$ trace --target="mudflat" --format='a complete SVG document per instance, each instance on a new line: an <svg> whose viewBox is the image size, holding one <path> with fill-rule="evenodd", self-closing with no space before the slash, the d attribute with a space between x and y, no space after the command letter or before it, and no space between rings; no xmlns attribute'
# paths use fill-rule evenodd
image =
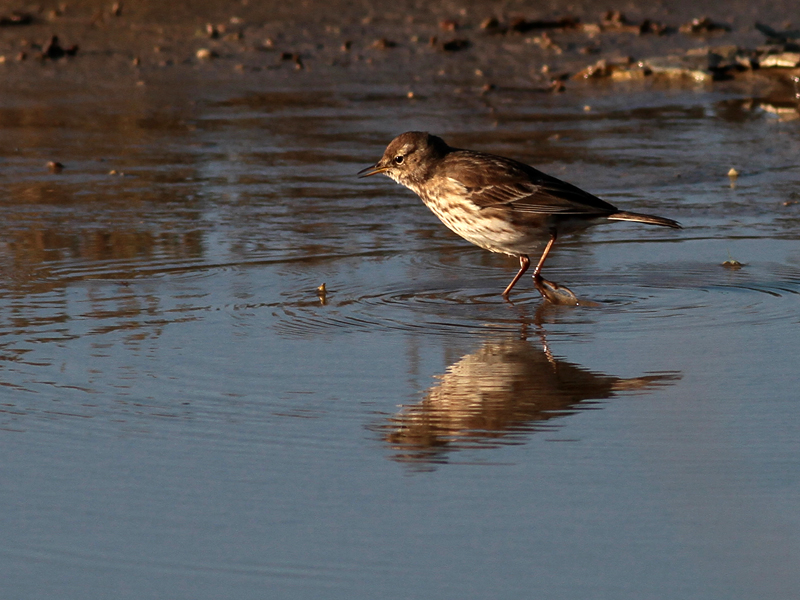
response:
<svg viewBox="0 0 800 600"><path fill-rule="evenodd" d="M195 92L248 81L267 87L394 83L409 93L452 93L452 86L486 93L496 88L566 91L589 80L631 81L660 75L670 79L735 79L762 87L791 77L790 64L798 42L798 9L793 2L632 2L618 8L604 2L542 2L533 7L523 2L462 2L428 3L403 0L396 2L154 2L77 2L47 3L25 10L6 2L0 14L0 54L6 87L35 85L55 75L64 87L148 85L151 81L173 81ZM766 64L771 68L759 73L759 63L767 54L783 56ZM768 29L781 33L770 40Z"/></svg>

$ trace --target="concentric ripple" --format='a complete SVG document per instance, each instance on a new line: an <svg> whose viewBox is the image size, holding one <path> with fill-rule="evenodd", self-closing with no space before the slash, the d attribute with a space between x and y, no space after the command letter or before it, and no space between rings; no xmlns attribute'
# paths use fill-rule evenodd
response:
<svg viewBox="0 0 800 600"><path fill-rule="evenodd" d="M360 277L329 286L326 296L315 296L310 292L286 294L282 301L270 306L277 331L283 335L301 337L352 331L367 332L398 330L435 335L465 335L488 330L506 331L518 329L521 322L577 322L619 318L618 327L645 330L669 325L684 328L739 324L761 324L783 319L797 320L797 309L800 298L800 270L780 263L751 263L735 271L716 264L692 262L671 263L637 263L624 269L591 271L578 267L554 269L548 275L573 290L578 297L596 303L591 307L555 307L543 301L527 278L521 282L510 303L499 296L507 274L496 269L471 267L466 278L457 266L452 277L444 281L424 278L399 284L391 283L368 290L358 284Z"/></svg>
<svg viewBox="0 0 800 600"><path fill-rule="evenodd" d="M332 332L351 331L372 332L401 330L427 334L450 335L468 334L486 330L488 321L499 329L513 325L507 305L498 294L483 290L398 287L367 293L363 291L334 289L326 298L290 300L274 307L273 315L277 318L276 329L280 333L296 337L303 337Z"/></svg>

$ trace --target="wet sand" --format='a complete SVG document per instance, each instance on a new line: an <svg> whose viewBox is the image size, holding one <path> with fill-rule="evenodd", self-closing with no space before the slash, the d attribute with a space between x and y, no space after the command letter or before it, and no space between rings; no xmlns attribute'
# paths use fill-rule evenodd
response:
<svg viewBox="0 0 800 600"><path fill-rule="evenodd" d="M798 18L796 5L777 2L696 2L611 5L598 2L544 3L533 9L520 2L466 2L438 5L410 2L389 3L355 2L265 4L254 2L139 2L135 3L71 2L42 4L39 10L14 12L6 7L6 26L0 27L0 53L4 58L4 76L12 86L34 87L40 79L65 75L64 87L147 85L151 81L175 81L186 94L201 97L215 88L247 81L266 87L277 85L395 84L409 92L452 93L451 85L486 91L494 86L527 89L549 89L554 79L564 80L600 60L615 61L665 57L699 49L734 45L750 51L764 45L766 37L754 27L759 21L781 32ZM55 50L48 49L53 34L60 40ZM76 50L75 56L61 56L62 50ZM566 83L569 88L585 82Z"/></svg>

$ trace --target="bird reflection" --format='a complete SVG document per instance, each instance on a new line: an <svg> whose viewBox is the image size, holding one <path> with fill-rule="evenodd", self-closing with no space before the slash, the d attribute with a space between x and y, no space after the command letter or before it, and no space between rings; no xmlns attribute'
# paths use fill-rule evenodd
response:
<svg viewBox="0 0 800 600"><path fill-rule="evenodd" d="M591 407L592 401L611 398L621 392L642 392L666 385L680 378L680 373L667 372L626 379L594 372L552 355L544 339L538 344L531 343L522 336L486 340L478 350L466 355L451 365L439 378L439 383L430 388L418 404L407 406L379 427L386 442L396 453L392 458L400 462L423 463L446 462L449 452L459 449L522 443L525 435L533 431L546 429L550 419Z"/></svg>

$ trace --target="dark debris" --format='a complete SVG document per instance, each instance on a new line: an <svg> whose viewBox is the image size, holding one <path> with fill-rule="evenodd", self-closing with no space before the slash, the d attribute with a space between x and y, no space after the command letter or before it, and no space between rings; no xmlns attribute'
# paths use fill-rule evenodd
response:
<svg viewBox="0 0 800 600"><path fill-rule="evenodd" d="M680 32L690 34L703 34L717 32L729 32L732 28L728 25L724 23L714 22L709 17L694 18L690 23L683 25L679 28Z"/></svg>
<svg viewBox="0 0 800 600"><path fill-rule="evenodd" d="M33 24L35 20L32 14L18 11L14 11L7 15L0 16L0 27L21 26Z"/></svg>
<svg viewBox="0 0 800 600"><path fill-rule="evenodd" d="M53 60L57 60L66 56L75 56L79 49L78 45L73 45L67 48L61 46L58 36L53 35L47 45L43 49L41 55L41 59L46 60L48 59Z"/></svg>
<svg viewBox="0 0 800 600"><path fill-rule="evenodd" d="M466 39L452 39L441 44L441 50L448 52L453 52L463 50L467 48L471 45L470 41Z"/></svg>

